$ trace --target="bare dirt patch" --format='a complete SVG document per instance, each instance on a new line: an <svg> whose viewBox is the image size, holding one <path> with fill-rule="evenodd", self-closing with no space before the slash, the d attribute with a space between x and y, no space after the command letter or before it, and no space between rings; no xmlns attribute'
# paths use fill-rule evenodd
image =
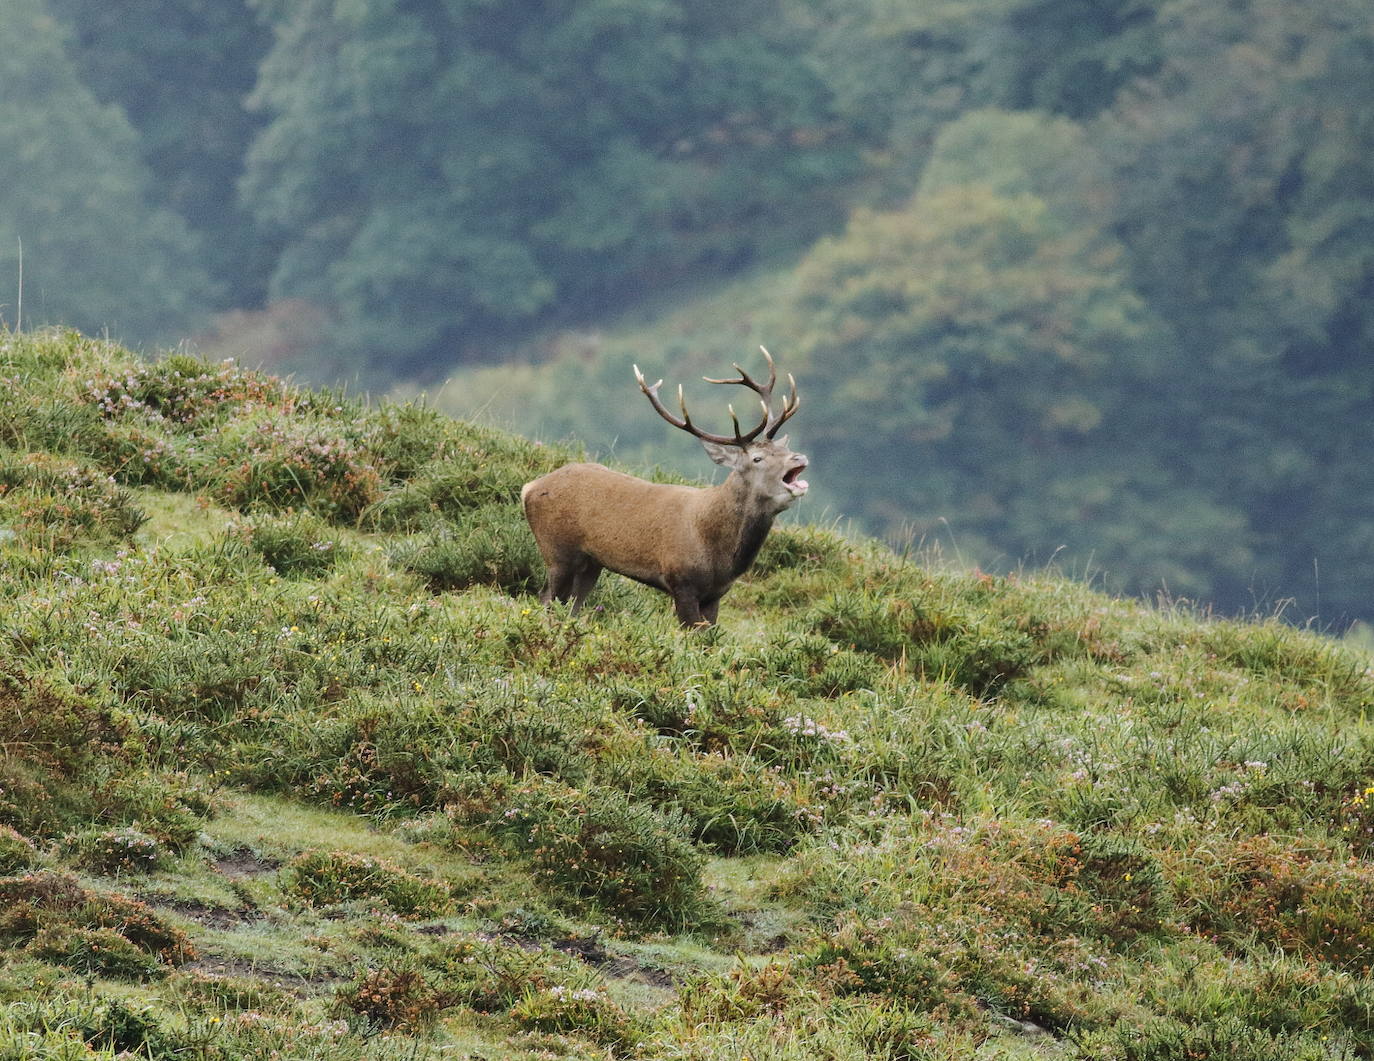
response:
<svg viewBox="0 0 1374 1061"><path fill-rule="evenodd" d="M212 865L215 870L227 877L238 879L249 878L275 872L281 865L280 860L270 859L263 859L247 848L239 848L230 854L214 861Z"/></svg>

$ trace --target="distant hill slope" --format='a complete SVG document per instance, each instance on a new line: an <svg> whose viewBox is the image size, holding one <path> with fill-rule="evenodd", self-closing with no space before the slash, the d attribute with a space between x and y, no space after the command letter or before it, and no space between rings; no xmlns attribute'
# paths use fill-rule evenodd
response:
<svg viewBox="0 0 1374 1061"><path fill-rule="evenodd" d="M708 634L680 632L662 595L610 578L578 618L537 604L538 562L514 501L520 484L570 454L410 405L377 405L178 355L149 363L104 342L58 332L0 336L0 670L0 1058L102 1057L827 1059L998 1058L1360 1058L1374 1053L1374 808L1374 669L1346 646L1274 621L1232 622L1110 597L1053 574L952 571L811 525L778 528Z"/></svg>

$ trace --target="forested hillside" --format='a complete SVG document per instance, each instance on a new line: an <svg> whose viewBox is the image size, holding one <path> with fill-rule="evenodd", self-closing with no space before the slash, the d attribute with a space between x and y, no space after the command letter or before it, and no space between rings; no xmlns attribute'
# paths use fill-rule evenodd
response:
<svg viewBox="0 0 1374 1061"><path fill-rule="evenodd" d="M795 439L812 450L818 496L871 531L943 540L990 570L1051 558L1130 592L1195 596L1230 611L1254 608L1333 625L1371 616L1374 466L1367 439L1374 389L1374 10L1363 0L968 0L906 4L877 0L553 0L500 6L477 0L130 0L13 0L0 31L0 302L11 325L27 321L62 321L144 343L199 334L201 349L372 388L431 386L454 375L445 403L658 460L672 452L644 409L602 410L634 359L677 377L744 357L762 340L798 375L809 402Z"/></svg>
<svg viewBox="0 0 1374 1061"><path fill-rule="evenodd" d="M775 529L710 630L682 631L665 595L609 575L576 617L533 596L542 572L517 501L520 484L574 454L408 405L373 404L181 353L153 361L73 332L0 334L0 1057L7 1061L742 1061L1356 1061L1374 1056L1374 671L1366 654L1278 621L1226 621L1106 595L1042 571L994 578L792 521Z"/></svg>

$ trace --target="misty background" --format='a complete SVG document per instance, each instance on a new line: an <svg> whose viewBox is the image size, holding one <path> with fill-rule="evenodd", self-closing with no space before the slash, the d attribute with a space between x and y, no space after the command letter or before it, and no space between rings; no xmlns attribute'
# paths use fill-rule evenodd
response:
<svg viewBox="0 0 1374 1061"><path fill-rule="evenodd" d="M798 378L804 409L788 427L813 462L807 517L846 517L868 532L945 546L990 571L1050 561L1117 591L1190 597L1228 612L1258 610L1339 629L1374 612L1374 6L1363 0L415 0L5 0L0 26L0 319L11 328L63 323L152 351L178 345L319 382L410 396L544 438L572 438L629 463L707 472L700 450L657 419L634 387L630 364L687 387L698 420L724 419L724 395L692 379L760 365L762 343Z"/></svg>

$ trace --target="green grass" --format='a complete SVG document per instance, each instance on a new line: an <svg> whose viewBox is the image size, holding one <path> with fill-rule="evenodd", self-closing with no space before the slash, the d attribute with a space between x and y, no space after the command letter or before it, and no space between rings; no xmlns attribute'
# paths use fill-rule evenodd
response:
<svg viewBox="0 0 1374 1061"><path fill-rule="evenodd" d="M539 571L516 501L520 483L576 454L448 419L424 407L365 404L183 356L149 364L110 344L56 332L0 336L0 640L0 1058L174 1057L795 1059L1360 1058L1374 1056L1374 728L1374 670L1366 653L1269 618L1233 621L1112 598L1048 572L993 579L808 525L778 527L708 633L680 632L664 596L610 576L578 617L537 603Z"/></svg>

